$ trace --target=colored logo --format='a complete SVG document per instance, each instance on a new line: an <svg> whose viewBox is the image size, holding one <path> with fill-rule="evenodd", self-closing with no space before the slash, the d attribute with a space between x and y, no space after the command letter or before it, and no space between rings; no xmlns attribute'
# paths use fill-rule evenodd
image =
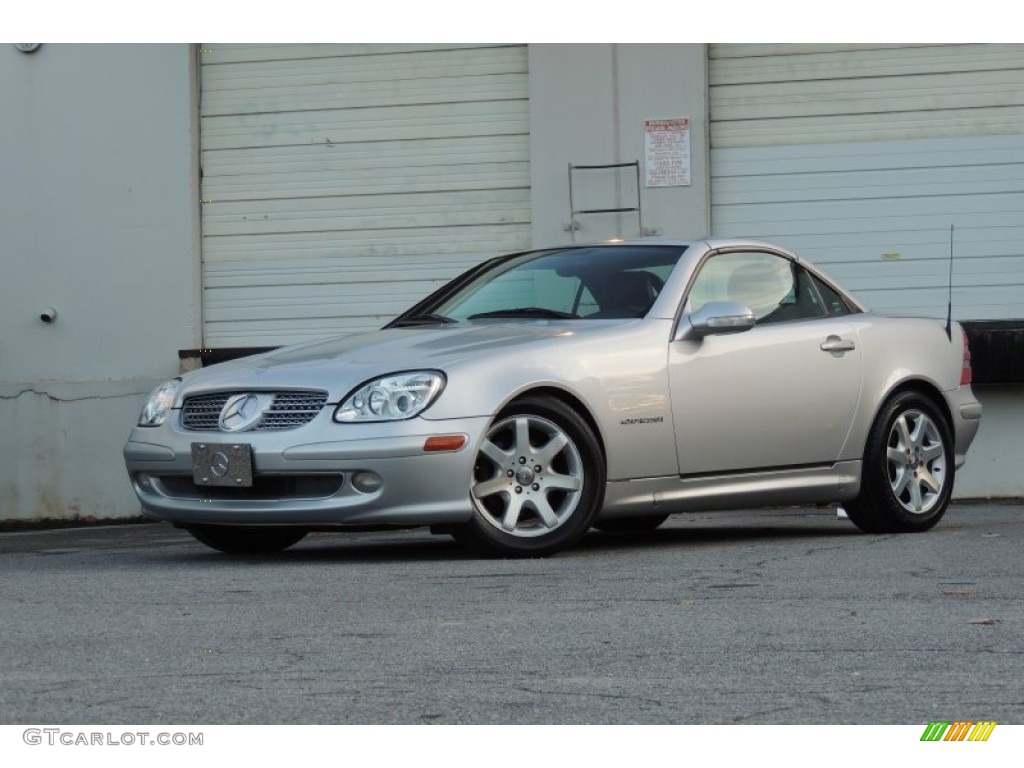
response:
<svg viewBox="0 0 1024 768"><path fill-rule="evenodd" d="M920 741L987 741L997 725L996 721L932 721L928 725L921 737Z"/></svg>

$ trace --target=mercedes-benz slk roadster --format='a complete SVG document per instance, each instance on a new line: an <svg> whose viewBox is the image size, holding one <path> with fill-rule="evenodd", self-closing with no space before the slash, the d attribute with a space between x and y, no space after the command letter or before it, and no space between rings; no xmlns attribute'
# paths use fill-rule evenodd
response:
<svg viewBox="0 0 1024 768"><path fill-rule="evenodd" d="M921 532L938 523L949 502L956 474L980 424L981 408L971 391L970 353L961 326L951 321L874 315L817 268L784 249L756 241L643 241L542 249L494 258L461 275L376 332L304 343L194 371L162 384L151 394L124 450L130 479L147 516L175 523L212 548L231 553L284 550L310 531L422 526L452 535L477 551L507 556L543 556L567 548L593 527L607 531L651 531L673 513L766 505L841 504L854 524L868 532Z"/></svg>

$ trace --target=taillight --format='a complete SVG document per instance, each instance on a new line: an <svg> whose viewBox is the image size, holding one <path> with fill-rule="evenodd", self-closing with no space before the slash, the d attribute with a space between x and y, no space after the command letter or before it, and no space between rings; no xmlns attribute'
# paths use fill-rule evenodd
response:
<svg viewBox="0 0 1024 768"><path fill-rule="evenodd" d="M972 381L971 353L970 353L966 331L962 329L963 339L963 351L962 368L960 382L960 386L970 385Z"/></svg>

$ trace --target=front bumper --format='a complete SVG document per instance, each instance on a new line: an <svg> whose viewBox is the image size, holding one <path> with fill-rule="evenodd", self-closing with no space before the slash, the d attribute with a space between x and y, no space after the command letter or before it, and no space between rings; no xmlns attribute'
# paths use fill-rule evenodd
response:
<svg viewBox="0 0 1024 768"><path fill-rule="evenodd" d="M327 410L303 427L275 432L248 432L236 433L185 431L178 426L178 412L174 412L162 427L134 428L124 449L126 465L134 489L147 517L184 524L321 526L420 525L461 522L473 515L469 492L474 459L490 419L486 417L434 421L418 418L406 421L371 424L335 424ZM251 446L253 488L198 487L192 481L192 443L245 443ZM466 434L466 445L458 451L429 453L423 450L427 436ZM350 480L358 472L372 472L381 479L380 489L369 493L358 490Z"/></svg>

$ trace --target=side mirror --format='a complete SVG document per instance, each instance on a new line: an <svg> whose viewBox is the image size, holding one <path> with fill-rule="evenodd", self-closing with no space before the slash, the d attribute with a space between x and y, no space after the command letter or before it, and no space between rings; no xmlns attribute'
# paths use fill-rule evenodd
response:
<svg viewBox="0 0 1024 768"><path fill-rule="evenodd" d="M748 307L734 302L709 302L696 311L684 316L681 321L675 340L696 340L712 335L722 335L746 331L755 326L754 312Z"/></svg>

